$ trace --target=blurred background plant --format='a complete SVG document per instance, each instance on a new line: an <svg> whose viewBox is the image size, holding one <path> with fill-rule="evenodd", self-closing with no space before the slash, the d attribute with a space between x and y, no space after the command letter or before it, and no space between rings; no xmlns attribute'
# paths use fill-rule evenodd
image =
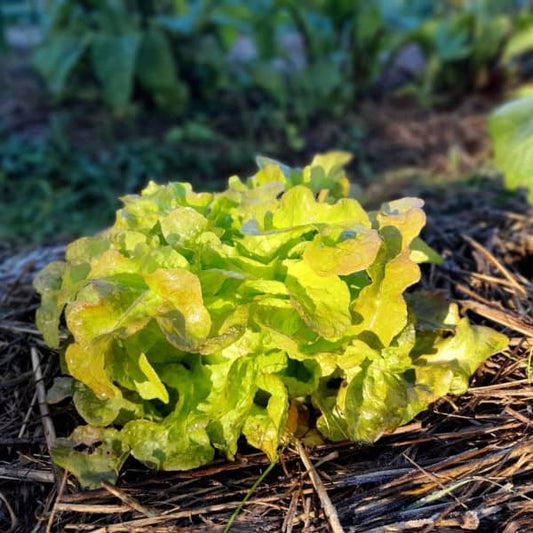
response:
<svg viewBox="0 0 533 533"><path fill-rule="evenodd" d="M533 74L533 18L530 0L314 0L305 3L291 0L5 0L0 4L0 94L3 104L0 108L0 238L41 241L92 231L111 222L118 195L137 190L150 178L158 180L192 180L202 187L216 187L221 176L250 170L257 152L296 163L311 153L332 148L348 149L356 154L353 170L365 178L373 174L365 151L366 129L359 112L366 102L406 97L425 107L449 106L478 91L499 95L505 87L518 85ZM33 76L32 96L17 84L22 68L26 80ZM26 126L40 114L44 116L38 128ZM38 71L47 93L36 77Z"/></svg>

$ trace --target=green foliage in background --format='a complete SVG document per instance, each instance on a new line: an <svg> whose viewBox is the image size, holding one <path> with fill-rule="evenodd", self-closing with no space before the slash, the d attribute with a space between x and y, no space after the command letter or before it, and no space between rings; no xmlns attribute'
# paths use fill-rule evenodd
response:
<svg viewBox="0 0 533 533"><path fill-rule="evenodd" d="M509 36L511 29L511 18L506 14L496 14L482 10L465 10L429 20L408 37L419 44L426 57L426 64L421 76L412 87L414 93L424 103L431 103L436 94L444 95L451 101L468 93L485 83L485 78L497 64L502 54L505 41Z"/></svg>
<svg viewBox="0 0 533 533"><path fill-rule="evenodd" d="M94 81L103 99L117 112L123 112L132 100L147 96L160 107L167 110L186 110L189 100L202 101L230 92L245 106L250 104L250 91L256 90L291 122L305 126L317 112L342 113L356 104L359 98L370 93L383 71L393 63L396 53L407 44L417 43L426 57L422 72L407 89L424 102L431 103L434 93L450 93L451 97L460 96L477 86L502 56L505 44L516 26L518 32L503 57L527 45L527 2L498 3L487 0L480 1L444 2L393 0L312 0L303 4L294 0L193 0L189 2L114 0L50 0L46 38L35 57L36 65L53 91L59 95L83 93L88 81Z"/></svg>
<svg viewBox="0 0 533 533"><path fill-rule="evenodd" d="M404 293L420 279L419 262L440 258L417 236L426 222L421 199L406 198L383 204L379 211L368 214L356 200L346 197L350 187L343 170L351 155L340 151L316 156L305 169L294 169L265 158L259 158L260 171L244 182L234 175L221 193L194 192L189 183L149 184L140 196L126 196L113 226L98 236L79 239L67 247L66 262L51 263L37 277L34 285L43 300L35 318L48 346L59 347L60 320L63 312L70 335L62 346L64 375L50 392L49 402L71 397L87 425L78 427L68 439L59 439L51 455L58 464L75 474L83 485L96 488L103 481L115 481L123 463L130 454L149 467L166 470L187 470L206 464L218 454L234 459L241 436L273 460L283 440L310 434L333 441L350 440L372 442L410 420L440 396L465 393L471 375L487 357L507 346L503 335L459 317L457 306L425 292Z"/></svg>
<svg viewBox="0 0 533 533"><path fill-rule="evenodd" d="M308 144L318 123L336 123L335 146L356 151L361 144L361 131L344 127L341 118L353 110L359 100L373 93L384 70L393 66L396 55L407 44L418 43L426 58L418 75L404 92L412 92L422 103L431 104L459 96L476 86L501 56L503 63L516 65L531 53L533 19L525 9L530 2L510 2L506 11L498 1L448 2L389 0L376 1L312 0L304 5L294 0L204 0L184 1L82 0L52 0L48 1L46 37L34 58L51 89L66 102L63 108L68 115L74 97L81 114L96 111L98 127L89 136L102 138L94 150L70 139L68 122L58 137L52 120L51 135L38 141L4 135L0 142L0 190L3 204L0 213L0 238L38 241L93 232L111 222L118 194L136 191L149 179L203 177L205 181L216 182L221 169L230 172L245 169L247 163L258 151L281 158L309 152ZM110 122L107 111L97 111L98 101L103 101L133 124L158 116L169 122L155 133L148 129L147 138L123 141L106 134ZM166 113L154 113L154 105ZM508 177L511 183L524 179Z"/></svg>
<svg viewBox="0 0 533 533"><path fill-rule="evenodd" d="M117 197L122 194L137 191L150 179L163 180L169 175L189 180L191 175L202 176L201 187L212 188L217 186L217 166L229 169L243 168L256 152L254 148L239 140L231 141L221 138L213 138L213 133L199 122L190 122L181 127L171 128L164 139L111 140L106 148L98 147L93 151L72 145L68 138L68 126L40 140L31 140L11 135L0 141L0 239L6 241L39 243L45 241L65 239L98 231L109 225L118 206Z"/></svg>
<svg viewBox="0 0 533 533"><path fill-rule="evenodd" d="M533 204L533 98L530 85L526 85L518 89L515 99L497 108L489 118L489 130L494 146L494 161L497 167L503 173L505 185L512 190L521 187L528 189L528 200ZM506 44L503 54L503 59L522 75L526 77L532 73L533 43L533 15L526 11L516 20L516 30Z"/></svg>
<svg viewBox="0 0 533 533"><path fill-rule="evenodd" d="M163 109L183 109L189 96L195 99L211 97L222 91L260 89L286 112L294 114L297 120L304 121L315 112L326 110L339 99L349 103L372 82L384 62L381 56L390 42L380 5L361 1L347 2L317 0L305 6L291 0L222 1L200 0L188 2L137 2L125 0L108 1L53 0L49 3L47 37L35 56L35 64L54 93L62 95L75 93L91 80L96 82L103 98L116 112L124 111L134 95L148 94ZM283 41L286 36L303 39L303 45L295 52L300 43Z"/></svg>
<svg viewBox="0 0 533 533"><path fill-rule="evenodd" d="M35 55L35 64L47 82L52 91L62 94L72 81L76 73L81 74L88 71L98 83L105 101L116 111L123 111L129 103L136 86L148 92L158 105L171 109L178 108L185 103L187 90L181 83L170 40L163 30L154 23L155 16L173 11L173 4L169 2L146 1L141 3L118 0L111 1L101 0L75 1L54 0L48 3L48 22L46 39Z"/></svg>
<svg viewBox="0 0 533 533"><path fill-rule="evenodd" d="M533 205L533 96L527 96L512 101L498 108L489 118L489 131L494 144L494 152L495 164L503 173L506 186L511 189L515 189L519 187L524 187L529 190L529 200Z"/></svg>

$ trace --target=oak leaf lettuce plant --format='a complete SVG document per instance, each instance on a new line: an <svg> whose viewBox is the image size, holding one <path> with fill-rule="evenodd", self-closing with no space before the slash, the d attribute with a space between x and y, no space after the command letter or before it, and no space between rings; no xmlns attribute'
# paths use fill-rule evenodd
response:
<svg viewBox="0 0 533 533"><path fill-rule="evenodd" d="M340 151L316 156L307 168L293 169L266 158L259 158L259 171L245 182L232 176L224 193L194 192L188 183L149 184L140 195L125 196L114 225L102 234L82 238L68 245L65 262L50 263L37 277L34 285L43 300L35 318L48 346L62 347L64 376L50 390L50 401L72 395L74 404L87 425L78 427L68 439L59 439L52 455L56 462L75 474L85 486L96 486L103 480L114 481L129 454L150 467L166 470L191 469L207 463L218 453L233 459L241 436L273 459L286 435L311 431L326 439L372 442L410 420L440 396L465 393L471 375L487 357L505 347L506 337L488 328L472 325L440 296L422 291L405 293L420 279L419 262L440 259L418 236L426 220L421 199L405 198L384 204L379 211L367 213L356 200L348 197L349 187L343 168L350 156ZM60 323L63 313L70 336L60 343Z"/></svg>

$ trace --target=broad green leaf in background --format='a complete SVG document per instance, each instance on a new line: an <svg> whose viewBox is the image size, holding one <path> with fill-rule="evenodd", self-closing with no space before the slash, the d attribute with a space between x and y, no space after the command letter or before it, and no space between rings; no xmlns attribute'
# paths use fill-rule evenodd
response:
<svg viewBox="0 0 533 533"><path fill-rule="evenodd" d="M36 52L34 60L36 67L45 79L53 92L59 93L64 90L69 76L74 69L91 42L92 37L91 33L86 33L81 36L66 32L64 33L56 34L49 42L45 42Z"/></svg>
<svg viewBox="0 0 533 533"><path fill-rule="evenodd" d="M522 187L529 189L529 201L533 204L533 96L527 96L510 102L496 109L489 118L489 131L494 144L494 151L495 163L499 170L503 173L506 186L511 189Z"/></svg>
<svg viewBox="0 0 533 533"><path fill-rule="evenodd" d="M170 109L177 109L186 99L186 89L179 79L171 45L169 40L163 31L156 28L150 28L142 34L136 61L135 73L142 86L153 94L157 103L163 108Z"/></svg>
<svg viewBox="0 0 533 533"><path fill-rule="evenodd" d="M92 64L99 81L102 86L105 100L113 109L120 111L124 109L130 101L133 88L134 74L138 51L141 40L141 32L131 31L120 35L100 33L94 35L90 47Z"/></svg>
<svg viewBox="0 0 533 533"><path fill-rule="evenodd" d="M453 23L457 21L448 21L444 20L438 24L435 34L435 43L438 54L441 60L446 61L455 61L463 59L467 57L470 51L470 47L468 33L466 28L462 31L457 23Z"/></svg>
<svg viewBox="0 0 533 533"><path fill-rule="evenodd" d="M504 50L502 57L502 60L507 62L521 55L533 51L533 24L530 19L529 23L513 32L506 44Z"/></svg>

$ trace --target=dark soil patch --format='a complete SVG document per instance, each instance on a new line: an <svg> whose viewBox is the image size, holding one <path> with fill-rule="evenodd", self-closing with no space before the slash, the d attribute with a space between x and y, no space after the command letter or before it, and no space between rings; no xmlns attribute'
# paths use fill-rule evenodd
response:
<svg viewBox="0 0 533 533"><path fill-rule="evenodd" d="M20 133L29 138L41 137L47 129L50 106L45 87L31 65L31 57L29 51L18 51L0 56L0 126L5 133Z"/></svg>
<svg viewBox="0 0 533 533"><path fill-rule="evenodd" d="M379 173L405 167L421 169L431 174L462 174L473 171L484 164L491 149L486 128L486 115L495 105L494 101L474 95L465 101L457 108L450 110L433 110L421 108L408 102L396 101L386 101L379 105L373 104L363 104L362 113L366 120L368 131L368 142L365 147L369 157Z"/></svg>

